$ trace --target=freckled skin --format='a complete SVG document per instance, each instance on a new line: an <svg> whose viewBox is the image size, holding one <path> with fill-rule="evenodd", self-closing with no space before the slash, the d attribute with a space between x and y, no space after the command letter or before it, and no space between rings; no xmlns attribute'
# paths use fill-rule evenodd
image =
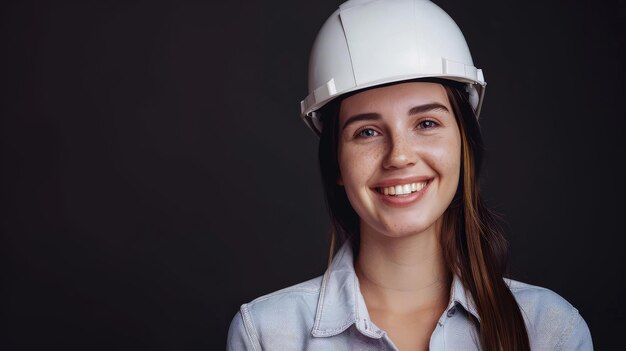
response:
<svg viewBox="0 0 626 351"><path fill-rule="evenodd" d="M450 203L456 191L459 182L461 141L459 129L443 86L437 83L411 82L371 89L348 97L341 104L339 115L339 133L338 156L340 168L339 184L344 186L350 202L360 218L362 236L366 233L391 237L401 237L422 233L437 235L442 215ZM391 207L379 200L373 188L376 183L386 179L412 176L427 176L433 179L423 197L408 207L402 208ZM413 107L431 103L440 103L450 111L437 110L411 115L408 111ZM342 128L349 117L365 113L377 113L382 117L375 121L359 121ZM433 125L423 121L434 121Z"/></svg>

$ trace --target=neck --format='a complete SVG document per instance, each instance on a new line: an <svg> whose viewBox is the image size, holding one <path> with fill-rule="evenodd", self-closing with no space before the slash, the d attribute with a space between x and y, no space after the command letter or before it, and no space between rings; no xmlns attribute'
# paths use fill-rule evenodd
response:
<svg viewBox="0 0 626 351"><path fill-rule="evenodd" d="M359 281L362 293L370 310L382 310L390 312L403 314L426 309L439 308L445 308L449 298L450 276L445 264L439 240L439 226L434 225L426 231L401 237L392 237L381 234L362 226L359 253L355 264L355 268Z"/></svg>

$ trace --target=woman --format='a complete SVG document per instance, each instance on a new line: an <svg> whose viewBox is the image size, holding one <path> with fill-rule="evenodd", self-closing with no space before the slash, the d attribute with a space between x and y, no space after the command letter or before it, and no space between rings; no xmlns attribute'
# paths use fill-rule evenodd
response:
<svg viewBox="0 0 626 351"><path fill-rule="evenodd" d="M425 0L352 0L342 4L321 29L311 54L309 96L302 102L303 118L320 137L319 159L332 225L331 262L324 276L270 294L243 305L231 323L227 347L232 350L502 350L592 350L592 341L587 325L574 307L550 290L503 278L507 245L479 193L479 179L482 149L478 118L485 85L481 70L475 68L460 29L440 8Z"/></svg>

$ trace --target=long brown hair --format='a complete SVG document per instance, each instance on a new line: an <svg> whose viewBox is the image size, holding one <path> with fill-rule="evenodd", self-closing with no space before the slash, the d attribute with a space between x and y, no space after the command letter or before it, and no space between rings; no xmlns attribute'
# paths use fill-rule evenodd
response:
<svg viewBox="0 0 626 351"><path fill-rule="evenodd" d="M440 79L423 79L415 81L428 81L442 84L446 91L461 133L461 178L456 193L444 216L441 237L441 244L448 269L460 278L465 288L473 298L480 320L472 319L479 330L482 348L486 350L530 350L527 331L517 302L503 279L507 258L507 243L493 213L485 206L479 192L479 176L484 152L479 124L461 83ZM331 223L331 245L329 263L336 248L347 240L351 245L354 253L358 255L360 242L359 217L350 204L344 189L336 183L339 173L337 154L338 146L338 116L341 99L335 99L320 111L324 126L321 133L318 153L320 169Z"/></svg>

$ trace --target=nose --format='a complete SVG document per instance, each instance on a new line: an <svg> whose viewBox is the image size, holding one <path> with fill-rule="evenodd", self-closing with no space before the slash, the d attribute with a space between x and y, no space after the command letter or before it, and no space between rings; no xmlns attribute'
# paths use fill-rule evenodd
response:
<svg viewBox="0 0 626 351"><path fill-rule="evenodd" d="M417 160L417 155L411 139L405 135L397 134L388 140L388 150L383 162L383 167L386 169L399 169L414 165Z"/></svg>

